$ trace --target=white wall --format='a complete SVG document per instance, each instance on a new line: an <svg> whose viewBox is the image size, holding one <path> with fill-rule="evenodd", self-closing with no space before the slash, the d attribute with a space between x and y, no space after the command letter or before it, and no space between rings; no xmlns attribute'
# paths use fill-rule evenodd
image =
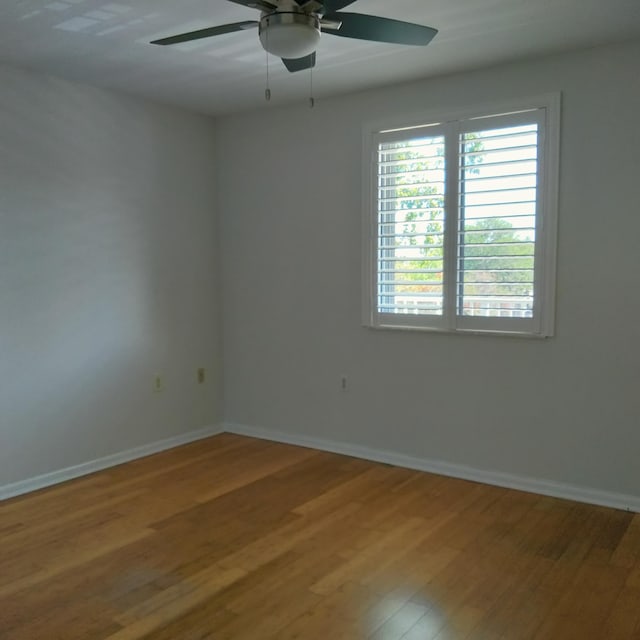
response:
<svg viewBox="0 0 640 640"><path fill-rule="evenodd" d="M222 218L225 364L225 422L282 431L301 437L317 437L484 469L640 496L640 367L638 358L640 303L640 184L640 83L638 77L640 42L456 75L319 102L315 111L302 106L227 118L218 123L219 206ZM557 337L545 341L368 330L360 326L361 127L364 121L398 113L438 109L559 91L564 95L560 202ZM349 376L349 391L340 392L340 374Z"/></svg>
<svg viewBox="0 0 640 640"><path fill-rule="evenodd" d="M215 204L214 124L209 120L107 92L2 67L0 71L0 349L0 486L9 484L217 423L220 412L218 370L220 360L219 349ZM152 390L152 377L157 371L165 377L165 391L155 395ZM208 367L209 384L196 385L196 367Z"/></svg>

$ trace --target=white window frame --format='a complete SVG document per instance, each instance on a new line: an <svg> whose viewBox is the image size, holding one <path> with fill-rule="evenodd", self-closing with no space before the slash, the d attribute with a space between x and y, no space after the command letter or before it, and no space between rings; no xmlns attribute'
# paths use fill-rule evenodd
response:
<svg viewBox="0 0 640 640"><path fill-rule="evenodd" d="M554 331L559 164L561 93L556 93L473 108L421 114L365 124L363 134L363 280L362 321L364 326L376 329L403 329L457 333L476 333L530 337L551 337ZM449 290L443 315L393 314L378 312L377 272L378 266L378 144L385 141L406 140L408 133L420 136L446 135L448 140L459 140L459 134L485 129L489 118L498 118L507 125L522 123L522 118L538 124L538 178L536 216L534 307L533 318L472 317L457 315L455 294L456 282L458 169L455 163L454 170L446 170L445 225L445 291ZM451 144L447 142L447 166L455 162L456 152L451 156Z"/></svg>

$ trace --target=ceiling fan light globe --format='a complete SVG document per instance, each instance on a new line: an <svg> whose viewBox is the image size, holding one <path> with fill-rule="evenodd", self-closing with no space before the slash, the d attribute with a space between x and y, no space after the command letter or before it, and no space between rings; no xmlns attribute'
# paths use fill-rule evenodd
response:
<svg viewBox="0 0 640 640"><path fill-rule="evenodd" d="M260 40L263 47L266 51L278 57L288 59L298 59L309 55L315 51L318 45L321 36L319 21L316 16L290 12L277 12L262 17L260 24Z"/></svg>

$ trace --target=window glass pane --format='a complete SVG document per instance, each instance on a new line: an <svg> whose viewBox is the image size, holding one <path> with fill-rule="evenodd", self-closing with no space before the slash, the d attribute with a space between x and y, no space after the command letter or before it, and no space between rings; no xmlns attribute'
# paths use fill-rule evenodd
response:
<svg viewBox="0 0 640 640"><path fill-rule="evenodd" d="M443 275L444 269L444 247L445 147L444 136L434 136L378 145L378 184L377 307L379 313L399 314L442 315L444 307Z"/></svg>
<svg viewBox="0 0 640 640"><path fill-rule="evenodd" d="M531 318L533 314L537 199L537 186L538 127L534 124L464 134L460 135L459 226L458 232L457 297L458 315L488 317Z"/></svg>

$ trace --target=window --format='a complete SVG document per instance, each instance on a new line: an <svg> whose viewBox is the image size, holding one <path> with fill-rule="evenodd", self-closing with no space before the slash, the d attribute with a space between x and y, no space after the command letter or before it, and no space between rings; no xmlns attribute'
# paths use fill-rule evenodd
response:
<svg viewBox="0 0 640 640"><path fill-rule="evenodd" d="M409 328L461 332L484 332L544 336L553 335L555 255L559 95L503 109L486 112L419 126L369 127L365 133L366 172L365 181L365 276L364 319L366 325L381 328Z"/></svg>

